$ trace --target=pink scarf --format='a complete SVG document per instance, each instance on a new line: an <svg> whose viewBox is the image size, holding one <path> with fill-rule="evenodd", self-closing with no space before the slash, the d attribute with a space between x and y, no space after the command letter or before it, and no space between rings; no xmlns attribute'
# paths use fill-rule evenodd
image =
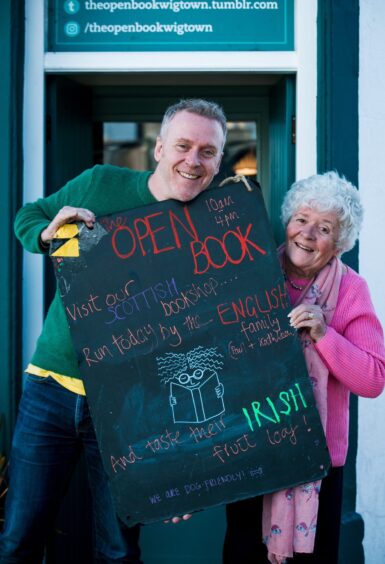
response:
<svg viewBox="0 0 385 564"><path fill-rule="evenodd" d="M313 553L314 547L321 479L319 481L301 485L285 491L281 491L270 494L264 496L263 511L263 522L262 526L263 540L267 546L270 563L281 564L287 557L293 557L293 553ZM337 302L342 275L345 267L338 258L334 258L323 267L310 285L304 289L294 306L300 303L316 304L322 307L327 326L331 322ZM327 401L328 369L321 360L315 349L312 341L304 330L301 338L307 369L312 382L315 399L325 434L327 419ZM280 261L283 266L285 248L283 244L278 250Z"/></svg>

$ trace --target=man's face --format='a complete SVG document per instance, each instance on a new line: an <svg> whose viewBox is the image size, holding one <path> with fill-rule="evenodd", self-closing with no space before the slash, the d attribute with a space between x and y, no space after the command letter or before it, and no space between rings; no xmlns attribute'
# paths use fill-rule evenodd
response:
<svg viewBox="0 0 385 564"><path fill-rule="evenodd" d="M176 114L168 125L162 137L158 137L154 152L155 159L158 163L155 172L150 178L149 186L151 191L157 200L175 199L184 202L190 201L202 192L210 183L214 175L218 172L222 154L224 135L220 124L215 120L204 117L185 111L181 111Z"/></svg>

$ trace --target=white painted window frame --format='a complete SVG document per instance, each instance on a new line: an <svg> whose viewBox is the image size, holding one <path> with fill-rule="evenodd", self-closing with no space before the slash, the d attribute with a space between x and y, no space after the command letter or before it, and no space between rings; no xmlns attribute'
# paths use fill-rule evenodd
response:
<svg viewBox="0 0 385 564"><path fill-rule="evenodd" d="M89 72L140 73L190 72L199 73L231 72L250 73L296 73L296 177L301 178L316 172L316 110L317 76L317 0L295 0L295 50L291 52L225 52L195 52L87 52L45 53L44 44L46 16L43 1L26 0L25 82L24 97L24 202L33 201L42 196L44 191L44 165L45 103L44 78L46 73L85 73ZM24 366L28 363L41 330L43 321L43 259L24 252L24 279L23 288L24 310L23 335L24 341Z"/></svg>

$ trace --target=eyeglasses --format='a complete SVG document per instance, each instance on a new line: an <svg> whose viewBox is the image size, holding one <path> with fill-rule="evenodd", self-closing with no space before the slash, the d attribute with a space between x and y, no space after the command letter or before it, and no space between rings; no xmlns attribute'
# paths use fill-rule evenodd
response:
<svg viewBox="0 0 385 564"><path fill-rule="evenodd" d="M180 384L185 385L191 382L192 379L200 380L203 376L203 372L205 372L201 369L197 369L192 373L194 374L190 375L186 373L182 373L180 374L176 377Z"/></svg>

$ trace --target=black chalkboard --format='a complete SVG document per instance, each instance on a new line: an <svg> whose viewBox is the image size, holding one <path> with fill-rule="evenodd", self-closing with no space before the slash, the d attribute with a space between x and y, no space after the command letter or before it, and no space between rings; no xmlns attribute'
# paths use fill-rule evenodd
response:
<svg viewBox="0 0 385 564"><path fill-rule="evenodd" d="M187 205L171 200L100 218L92 231L79 224L68 240L56 239L51 254L89 402L100 448L120 517L129 524L151 522L211 506L281 489L323 477L329 466L327 448L298 338L286 319L290 305L260 190L247 191L243 184L233 184L204 193Z"/></svg>

